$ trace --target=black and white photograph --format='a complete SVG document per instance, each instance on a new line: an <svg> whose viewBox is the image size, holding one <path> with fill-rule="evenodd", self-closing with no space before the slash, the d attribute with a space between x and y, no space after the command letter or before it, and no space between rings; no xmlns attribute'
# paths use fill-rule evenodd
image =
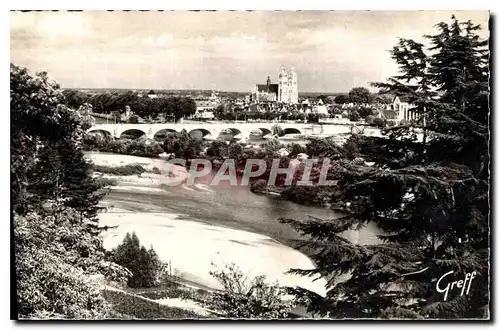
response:
<svg viewBox="0 0 500 330"><path fill-rule="evenodd" d="M355 321L441 320L492 321L491 138L491 12L486 10L120 10L42 11L9 11L10 42L10 316L12 320L182 320L201 321L306 320Z"/></svg>

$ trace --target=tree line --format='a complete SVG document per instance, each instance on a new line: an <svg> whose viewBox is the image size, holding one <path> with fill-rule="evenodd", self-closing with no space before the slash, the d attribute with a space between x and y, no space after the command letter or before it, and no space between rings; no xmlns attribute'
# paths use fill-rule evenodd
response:
<svg viewBox="0 0 500 330"><path fill-rule="evenodd" d="M96 113L111 114L123 114L128 105L134 114L142 118L149 118L156 119L160 116L168 117L172 116L175 120L192 115L196 112L196 103L192 98L175 96L171 97L161 97L151 98L146 95L141 96L136 92L132 91L128 91L124 93L103 93L89 94L76 90L69 89L62 92L63 96L62 103L73 109L77 109L86 103L92 105L92 111Z"/></svg>

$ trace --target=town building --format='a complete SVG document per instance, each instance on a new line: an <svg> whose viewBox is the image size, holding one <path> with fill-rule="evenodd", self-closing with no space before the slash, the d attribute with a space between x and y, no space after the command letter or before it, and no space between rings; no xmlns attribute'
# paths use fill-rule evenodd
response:
<svg viewBox="0 0 500 330"><path fill-rule="evenodd" d="M278 100L279 86L278 84L272 84L271 81L270 76L268 76L266 84L257 84L252 91L251 98L252 103L266 102L275 102Z"/></svg>
<svg viewBox="0 0 500 330"><path fill-rule="evenodd" d="M289 104L298 104L298 80L297 75L293 68L288 72L286 72L285 68L282 66L278 75L278 84L273 84L269 75L265 84L259 84L255 85L251 92L250 99L251 103L270 102L277 102Z"/></svg>
<svg viewBox="0 0 500 330"><path fill-rule="evenodd" d="M211 96L207 98L197 99L195 100L196 108L196 112L193 117L201 119L214 119L214 114L213 112L221 103L220 99L215 91L212 91Z"/></svg>
<svg viewBox="0 0 500 330"><path fill-rule="evenodd" d="M415 106L411 104L403 97L398 96L394 96L393 100L390 104L386 104L379 112L379 117L389 120L393 120L399 123L403 120L409 121L410 120L416 120L419 118L419 114L414 110Z"/></svg>

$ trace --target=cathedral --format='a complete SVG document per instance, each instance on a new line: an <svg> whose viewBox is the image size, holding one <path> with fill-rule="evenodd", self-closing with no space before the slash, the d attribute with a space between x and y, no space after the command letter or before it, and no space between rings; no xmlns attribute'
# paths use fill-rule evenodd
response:
<svg viewBox="0 0 500 330"><path fill-rule="evenodd" d="M297 75L293 68L287 73L284 67L282 65L278 77L278 84L272 84L271 81L270 76L268 76L266 84L257 84L252 91L251 98L253 102L278 102L290 104L298 104L298 94Z"/></svg>

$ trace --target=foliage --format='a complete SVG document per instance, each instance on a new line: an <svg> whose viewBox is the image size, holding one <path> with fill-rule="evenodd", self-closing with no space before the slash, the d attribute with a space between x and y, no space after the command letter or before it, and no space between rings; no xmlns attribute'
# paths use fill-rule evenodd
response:
<svg viewBox="0 0 500 330"><path fill-rule="evenodd" d="M46 317L69 318L101 318L106 317L108 307L100 295L98 285L90 279L90 275L97 275L102 274L115 281L124 281L128 275L125 270L118 266L105 260L105 256L100 239L88 228L93 225L87 221L82 222L74 210L69 209L55 213L49 210L42 215L34 214L14 217L14 237L17 291L18 314L22 317L34 317L42 312Z"/></svg>
<svg viewBox="0 0 500 330"><path fill-rule="evenodd" d="M284 136L285 134L285 133L282 127L278 125L273 125L271 129L273 135L280 137Z"/></svg>
<svg viewBox="0 0 500 330"><path fill-rule="evenodd" d="M262 146L262 148L265 154L270 155L274 155L279 150L284 147L278 139L267 140Z"/></svg>
<svg viewBox="0 0 500 330"><path fill-rule="evenodd" d="M375 117L372 115L368 115L365 119L366 123L371 125L372 124L374 123Z"/></svg>
<svg viewBox="0 0 500 330"><path fill-rule="evenodd" d="M385 127L386 125L386 120L377 117L373 119L373 125L377 126L378 127Z"/></svg>
<svg viewBox="0 0 500 330"><path fill-rule="evenodd" d="M137 93L132 91L128 91L124 93L98 93L93 95L89 95L75 90L65 90L62 102L69 107L76 109L81 105L85 103L92 104L94 113L105 113L109 114L114 112L123 113L128 105L136 116L136 119L131 119L133 123L138 117L148 117L157 118L161 115L166 116L173 116L177 119L190 116L196 112L196 105L193 99L185 97L166 97L150 98L146 96L141 96Z"/></svg>
<svg viewBox="0 0 500 330"><path fill-rule="evenodd" d="M211 142L206 151L206 155L212 157L218 158L221 159L228 155L228 146L226 142L224 141L219 140L215 140Z"/></svg>
<svg viewBox="0 0 500 330"><path fill-rule="evenodd" d="M98 284L89 280L89 276L105 276L111 280L123 281L128 274L122 267L106 261L96 217L99 202L103 194L102 183L91 177L91 165L85 161L81 147L81 141L87 126L78 113L60 104L63 97L57 84L49 80L46 73L31 74L25 69L11 64L10 82L11 92L11 190L14 219L14 243L18 312L19 317L96 318L106 317L107 307L99 293Z"/></svg>
<svg viewBox="0 0 500 330"><path fill-rule="evenodd" d="M299 144L295 143L294 143L289 146L290 152L289 156L292 157L297 156L297 155L302 153L306 153L306 148Z"/></svg>
<svg viewBox="0 0 500 330"><path fill-rule="evenodd" d="M128 140L130 139L116 140L110 137L104 137L100 135L88 133L84 136L83 145L83 149L87 151L94 151L107 152L145 157L157 158L160 154L164 152L162 145L158 142L150 140L142 139Z"/></svg>
<svg viewBox="0 0 500 330"><path fill-rule="evenodd" d="M214 292L208 304L214 309L223 312L227 318L233 318L271 319L280 318L286 318L292 306L290 302L283 299L286 293L285 289L280 287L278 283L270 284L265 282L265 276L258 276L250 281L243 274L239 268L233 264L225 266L225 270L216 269L210 273L223 287L222 292Z"/></svg>
<svg viewBox="0 0 500 330"><path fill-rule="evenodd" d="M349 113L349 120L352 121L359 121L361 117L360 117L359 113L355 110L350 110Z"/></svg>
<svg viewBox="0 0 500 330"><path fill-rule="evenodd" d="M349 96L344 94L339 94L341 95L336 96L334 100L336 104L342 104L349 103L350 101Z"/></svg>
<svg viewBox="0 0 500 330"><path fill-rule="evenodd" d="M250 188L251 191L255 193L265 193L267 190L267 181L263 179L258 179L251 183Z"/></svg>
<svg viewBox="0 0 500 330"><path fill-rule="evenodd" d="M355 110L359 115L361 119L365 119L368 116L373 114L375 110L374 108L370 107L361 106L357 106L357 107L352 108L352 110Z"/></svg>
<svg viewBox="0 0 500 330"><path fill-rule="evenodd" d="M135 295L121 291L104 289L103 293L104 297L113 306L113 310L121 314L118 319L126 319L128 318L149 320L154 319L168 319L172 320L189 319L204 319L205 317L197 314L194 312L176 307L163 305L157 302Z"/></svg>
<svg viewBox="0 0 500 330"><path fill-rule="evenodd" d="M240 143L234 142L233 142L229 144L228 149L228 156L230 159L234 159L237 160L243 156L243 148Z"/></svg>
<svg viewBox="0 0 500 330"><path fill-rule="evenodd" d="M322 157L320 158L327 157L333 159L338 158L342 152L342 148L338 145L330 138L315 138L310 140L306 147L307 155L314 157Z"/></svg>
<svg viewBox="0 0 500 330"><path fill-rule="evenodd" d="M384 91L407 97L421 116L415 125L387 129L387 138L373 137L354 137L345 148L344 155L360 157L376 163L373 167L353 162L344 162L342 171L338 171L337 193L333 208L344 215L340 218L334 219L300 221L291 219L281 219L312 239L303 242L316 266L313 270L292 270L293 273L309 276L325 276L328 281L326 298L298 287L294 291L300 301L308 305L310 311L336 318L484 318L489 304L489 181L488 166L489 162L487 121L488 107L483 97L488 91L483 81L488 68L484 60L486 43L473 33L476 29L470 22L460 23L452 16L452 24L438 23L438 35L430 36L432 55L427 55L423 45L410 40L401 39L391 52L400 69L400 75L390 78L387 83L376 83ZM451 281L465 278L465 273L477 272L469 294L461 296L459 290L452 291L445 302L436 288L436 280L449 271L454 271ZM354 244L341 236L344 231L359 229L369 223L375 223L383 232L379 237L381 243L366 245ZM423 141L416 141L416 127L423 131Z"/></svg>
<svg viewBox="0 0 500 330"><path fill-rule="evenodd" d="M367 88L363 87L355 87L350 90L348 95L350 104L351 103L358 104L363 104L372 103L373 101L373 97L369 90Z"/></svg>
<svg viewBox="0 0 500 330"><path fill-rule="evenodd" d="M318 185L310 185L306 186L296 185L292 185L287 187L281 192L281 196L289 200L299 204L305 205L309 205L322 206L334 199L335 193L335 188L326 186Z"/></svg>
<svg viewBox="0 0 500 330"><path fill-rule="evenodd" d="M135 288L140 287L151 287L159 284L166 271L166 264L161 261L152 247L148 251L144 246L140 246L140 242L135 232L131 234L127 233L122 243L112 251L112 260L116 263L128 269L132 274L127 283L131 287Z"/></svg>
<svg viewBox="0 0 500 330"><path fill-rule="evenodd" d="M110 174L124 176L141 174L147 171L146 170L143 166L142 166L138 164L130 164L116 167L103 165L98 165L94 164L92 167L94 171L105 174Z"/></svg>
<svg viewBox="0 0 500 330"><path fill-rule="evenodd" d="M178 133L169 133L166 138L164 142L163 147L164 151L168 153L174 153L177 158L182 158L187 160L195 158L199 156L202 150L203 144L203 140L194 138L190 134L185 131Z"/></svg>

